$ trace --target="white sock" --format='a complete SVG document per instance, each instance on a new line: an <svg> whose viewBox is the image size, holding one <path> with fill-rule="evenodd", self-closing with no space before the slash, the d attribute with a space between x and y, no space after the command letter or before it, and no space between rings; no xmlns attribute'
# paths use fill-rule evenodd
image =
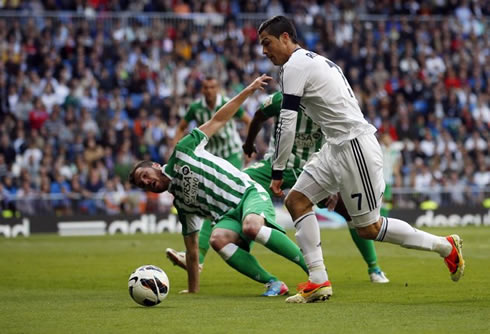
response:
<svg viewBox="0 0 490 334"><path fill-rule="evenodd" d="M323 257L320 238L320 232L318 223L314 212L310 212L298 218L294 223L296 230L296 234L295 234L297 242L303 254L309 273L309 280L314 283L322 283L328 280L328 275L323 261Z"/></svg>
<svg viewBox="0 0 490 334"><path fill-rule="evenodd" d="M233 254L237 251L238 247L236 244L234 244L230 243L226 245L218 251L219 255L226 261L233 256Z"/></svg>
<svg viewBox="0 0 490 334"><path fill-rule="evenodd" d="M256 236L254 241L255 241L263 245L265 245L268 241L270 238L272 231L272 229L271 228L266 226L262 226Z"/></svg>
<svg viewBox="0 0 490 334"><path fill-rule="evenodd" d="M452 250L452 245L446 238L437 236L417 229L405 222L401 220L393 218L387 218L383 217L383 222L379 233L375 241L382 241L397 244L403 247L437 252L443 257L448 256Z"/></svg>

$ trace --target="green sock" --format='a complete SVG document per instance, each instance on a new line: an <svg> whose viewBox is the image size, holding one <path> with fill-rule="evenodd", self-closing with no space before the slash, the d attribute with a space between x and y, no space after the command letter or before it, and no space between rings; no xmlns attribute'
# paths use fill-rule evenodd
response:
<svg viewBox="0 0 490 334"><path fill-rule="evenodd" d="M236 247L236 250L233 254L229 259L225 260L232 268L252 279L261 283L266 283L272 280L276 281L278 279L268 272L259 264L257 260L253 255L238 247Z"/></svg>
<svg viewBox="0 0 490 334"><path fill-rule="evenodd" d="M390 209L384 206L382 206L380 210L380 215L384 217L388 217L389 215Z"/></svg>
<svg viewBox="0 0 490 334"><path fill-rule="evenodd" d="M364 239L360 237L355 229L349 229L349 231L353 240L360 252L368 266L368 272L370 273L375 271L380 268L377 264L377 257L375 248L373 240Z"/></svg>
<svg viewBox="0 0 490 334"><path fill-rule="evenodd" d="M264 226L262 229L270 229L271 231L270 236L267 241L261 240L260 231L255 240L274 252L284 257L298 265L308 274L308 269L305 262L304 258L299 247L285 234L275 229Z"/></svg>
<svg viewBox="0 0 490 334"><path fill-rule="evenodd" d="M203 264L205 257L210 246L209 242L212 230L212 223L211 221L207 219L203 221L201 229L199 233L199 264Z"/></svg>

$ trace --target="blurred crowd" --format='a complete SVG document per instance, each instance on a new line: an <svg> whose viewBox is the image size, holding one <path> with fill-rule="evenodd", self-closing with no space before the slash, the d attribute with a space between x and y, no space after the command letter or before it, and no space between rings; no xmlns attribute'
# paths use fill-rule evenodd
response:
<svg viewBox="0 0 490 334"><path fill-rule="evenodd" d="M0 9L21 10L37 12L46 11L75 11L81 13L87 13L111 11L117 12L122 11L147 12L170 12L178 14L199 13L216 13L226 15L236 15L242 13L265 13L269 15L275 15L285 13L289 13L301 15L315 15L319 12L330 15L339 15L346 12L351 12L358 14L405 15L451 15L455 13L455 9L459 8L460 12L466 11L465 7L469 8L475 16L488 15L490 11L488 2L483 0L385 0L271 0L258 0L254 1L240 0L143 0L137 1L121 0L3 0L0 3Z"/></svg>
<svg viewBox="0 0 490 334"><path fill-rule="evenodd" d="M294 18L301 42L305 47L328 57L341 67L352 86L366 118L376 126L385 154L385 179L395 188L413 188L418 195L393 197L394 206L413 206L428 198L442 205L481 204L490 183L489 35L489 4L484 1L311 1L219 1L148 0L139 2L99 0L77 1L48 0L44 1L0 1L0 8L34 11L61 10L87 11L125 10L222 13L226 19L222 25L196 23L191 19L148 19L142 13L128 21L116 18L60 19L40 16L0 18L0 204L2 209L30 214L44 212L69 213L135 213L157 211L170 207L168 195L144 194L127 184L127 174L136 160L149 159L165 163L172 151L171 143L179 120L190 103L200 97L201 80L210 74L218 78L224 95L233 96L260 73L277 74L277 70L261 53L256 29L261 20L235 18L240 13L286 14ZM271 127L271 122L257 139L259 159L266 149ZM243 108L252 115L266 95L257 93ZM359 19L361 14L401 14L401 18ZM280 88L273 84L269 93Z"/></svg>

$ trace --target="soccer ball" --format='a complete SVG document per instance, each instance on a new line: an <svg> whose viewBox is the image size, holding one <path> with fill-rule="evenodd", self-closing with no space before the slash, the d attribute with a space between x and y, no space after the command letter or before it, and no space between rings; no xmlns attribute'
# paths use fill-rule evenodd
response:
<svg viewBox="0 0 490 334"><path fill-rule="evenodd" d="M168 277L165 272L159 267L152 265L145 265L138 268L130 275L128 283L129 294L136 303L145 306L153 306L158 304L168 296L170 286Z"/></svg>

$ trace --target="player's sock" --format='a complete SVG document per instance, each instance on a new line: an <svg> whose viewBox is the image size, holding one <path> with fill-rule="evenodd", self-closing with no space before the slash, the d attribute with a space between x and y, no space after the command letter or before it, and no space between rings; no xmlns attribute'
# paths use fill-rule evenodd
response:
<svg viewBox="0 0 490 334"><path fill-rule="evenodd" d="M297 231L295 235L299 246L302 251L309 273L309 280L314 283L320 284L328 280L328 275L323 260L323 255L321 246L319 226L314 212L312 211L300 217L293 222Z"/></svg>
<svg viewBox="0 0 490 334"><path fill-rule="evenodd" d="M353 240L368 266L369 274L379 268L377 264L377 256L374 244L375 243L371 240L360 238L355 228L349 228L349 231Z"/></svg>
<svg viewBox="0 0 490 334"><path fill-rule="evenodd" d="M443 257L448 256L451 252L453 247L449 241L444 237L440 237L417 229L405 222L399 219L382 217L383 221L378 235L375 241L382 241L400 245L403 247L437 252Z"/></svg>
<svg viewBox="0 0 490 334"><path fill-rule="evenodd" d="M199 233L199 264L203 264L204 262L205 257L210 246L209 242L212 230L212 223L211 221L207 219L203 221L200 232Z"/></svg>
<svg viewBox="0 0 490 334"><path fill-rule="evenodd" d="M262 226L257 235L255 241L263 245L274 252L284 257L297 264L308 274L308 269L304 260L304 258L299 248L292 240L288 238L286 234L272 228L266 226Z"/></svg>
<svg viewBox="0 0 490 334"><path fill-rule="evenodd" d="M279 280L276 277L269 273L259 264L257 260L253 255L246 251L240 248L234 244L230 243L226 245L218 252L223 259L233 268L239 272L258 282L265 283L272 281L271 280L275 281Z"/></svg>

